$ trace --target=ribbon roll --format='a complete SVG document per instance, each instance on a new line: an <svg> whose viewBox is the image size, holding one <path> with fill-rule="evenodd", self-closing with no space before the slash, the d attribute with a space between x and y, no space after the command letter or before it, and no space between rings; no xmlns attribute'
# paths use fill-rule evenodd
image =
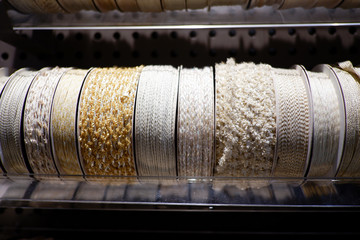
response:
<svg viewBox="0 0 360 240"><path fill-rule="evenodd" d="M257 176L267 177L271 175L273 163L276 139L276 115L275 92L271 66L263 64L257 65L250 63L235 64L234 59L229 59L227 63L217 64L215 69L216 91L216 176L254 177Z"/></svg>
<svg viewBox="0 0 360 240"><path fill-rule="evenodd" d="M93 69L87 76L83 87L79 104L78 130L79 138L80 159L86 176L95 175L132 176L136 175L133 153L132 134L133 136L133 115L137 85L141 73L142 67L134 68L102 68Z"/></svg>
<svg viewBox="0 0 360 240"><path fill-rule="evenodd" d="M164 10L182 10L186 9L186 0L162 0L162 5Z"/></svg>
<svg viewBox="0 0 360 240"><path fill-rule="evenodd" d="M304 177L307 169L310 155L309 146L311 146L312 130L311 110L310 103L311 105L308 83L307 79L303 79L299 71L298 70L278 69L273 68L273 75L276 98L276 109L277 123L276 138L277 136L274 162L272 175L276 177Z"/></svg>
<svg viewBox="0 0 360 240"><path fill-rule="evenodd" d="M145 12L161 12L163 10L161 4L161 0L137 0L138 8L139 6L140 11Z"/></svg>
<svg viewBox="0 0 360 240"><path fill-rule="evenodd" d="M115 0L94 0L94 2L97 7L100 11L101 12L106 12L114 10L117 10L118 8L116 4Z"/></svg>
<svg viewBox="0 0 360 240"><path fill-rule="evenodd" d="M31 170L27 164L23 140L23 111L27 93L31 84L37 73L26 69L21 69L11 75L9 80L4 89L0 101L0 110L1 114L0 121L0 149L2 163L7 173L12 174L23 174L27 173Z"/></svg>
<svg viewBox="0 0 360 240"><path fill-rule="evenodd" d="M310 177L335 177L339 165L341 160L343 149L345 134L345 115L344 102L340 86L333 71L326 65L320 65L313 69L318 73L311 72L307 72L313 101L314 121L312 156L307 176Z"/></svg>
<svg viewBox="0 0 360 240"><path fill-rule="evenodd" d="M38 5L42 12L43 13L66 13L66 11L61 7L57 1L58 0L30 0L28 1L33 1Z"/></svg>
<svg viewBox="0 0 360 240"><path fill-rule="evenodd" d="M65 10L66 11L70 13L74 13L78 12L82 10L91 10L95 11L97 10L92 0L75 0L77 1L71 0L58 0L59 3Z"/></svg>
<svg viewBox="0 0 360 240"><path fill-rule="evenodd" d="M140 10L137 3L137 0L116 0L116 2L120 10L124 12L135 12Z"/></svg>
<svg viewBox="0 0 360 240"><path fill-rule="evenodd" d="M186 3L187 9L202 9L206 7L208 7L208 0L187 0Z"/></svg>
<svg viewBox="0 0 360 240"><path fill-rule="evenodd" d="M208 0L208 6L225 6L240 5L245 8L247 8L249 1L250 0Z"/></svg>
<svg viewBox="0 0 360 240"><path fill-rule="evenodd" d="M58 174L53 157L52 153L50 137L50 118L52 105L55 91L59 81L63 74L67 72L70 68L57 68L51 69L45 68L40 71L33 81L27 96L24 111L24 137L26 153L30 166L35 174Z"/></svg>
<svg viewBox="0 0 360 240"><path fill-rule="evenodd" d="M250 3L249 9L250 8L260 7L267 6L272 6L272 7L277 9L282 4L284 0L251 0Z"/></svg>
<svg viewBox="0 0 360 240"><path fill-rule="evenodd" d="M2 94L2 93L5 86L9 79L8 73L8 69L6 68L0 68L0 99ZM1 152L1 147L0 150L0 165L1 166L3 166L2 165L1 160L2 153ZM3 173L2 168L2 167L1 168L0 166L0 172L1 173Z"/></svg>
<svg viewBox="0 0 360 240"><path fill-rule="evenodd" d="M176 147L175 143L176 133L176 119L179 73L180 71L170 66L146 66L141 73L136 100L134 141L135 143L135 154L138 176L177 176L176 163Z"/></svg>
<svg viewBox="0 0 360 240"><path fill-rule="evenodd" d="M360 8L360 1L356 0L343 0L343 1L339 7L342 8L347 9L356 8Z"/></svg>
<svg viewBox="0 0 360 240"><path fill-rule="evenodd" d="M11 6L17 10L18 11L24 13L43 13L42 9L39 7L35 1L36 0L7 0Z"/></svg>
<svg viewBox="0 0 360 240"><path fill-rule="evenodd" d="M316 1L312 0L300 0L302 1L296 0L284 0L284 1L280 7L280 9L285 9L301 7L304 8L313 8L316 3Z"/></svg>
<svg viewBox="0 0 360 240"><path fill-rule="evenodd" d="M343 0L316 0L315 3L316 4L312 7L318 7L333 8L337 7L342 1L343 3Z"/></svg>
<svg viewBox="0 0 360 240"><path fill-rule="evenodd" d="M81 90L84 80L88 73L88 70L84 70L74 69L67 72L62 76L57 87L54 97L51 115L51 125L50 132L53 155L56 165L60 175L82 175L83 173L79 161L78 155L77 130L76 126L77 120L77 108Z"/></svg>
<svg viewBox="0 0 360 240"><path fill-rule="evenodd" d="M178 144L178 168L179 176L212 176L214 164L214 109L214 84L213 69L210 67L202 69L181 69L180 73L179 88L177 134Z"/></svg>

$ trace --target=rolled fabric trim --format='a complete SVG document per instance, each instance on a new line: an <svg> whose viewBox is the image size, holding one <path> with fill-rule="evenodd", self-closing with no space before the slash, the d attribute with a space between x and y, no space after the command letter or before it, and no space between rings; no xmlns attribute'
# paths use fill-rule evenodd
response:
<svg viewBox="0 0 360 240"><path fill-rule="evenodd" d="M145 12L159 12L163 11L161 4L161 0L137 0L138 8L139 6L140 11Z"/></svg>
<svg viewBox="0 0 360 240"><path fill-rule="evenodd" d="M353 8L360 8L360 1L356 0L344 0L339 7L342 8L348 9Z"/></svg>
<svg viewBox="0 0 360 240"><path fill-rule="evenodd" d="M272 175L276 177L304 177L307 171L309 145L311 144L311 123L309 94L306 86L306 82L297 70L279 69L274 68L272 72L275 86L277 116L276 145L275 155Z"/></svg>
<svg viewBox="0 0 360 240"><path fill-rule="evenodd" d="M116 2L120 10L124 12L135 12L140 10L139 8L136 0L116 0Z"/></svg>
<svg viewBox="0 0 360 240"><path fill-rule="evenodd" d="M162 0L162 5L164 10L182 10L186 9L186 0Z"/></svg>
<svg viewBox="0 0 360 240"><path fill-rule="evenodd" d="M316 1L312 0L300 0L302 1L296 0L284 0L284 1L280 7L280 9L285 9L301 7L304 8L313 8L316 3Z"/></svg>
<svg viewBox="0 0 360 240"><path fill-rule="evenodd" d="M333 8L337 7L343 0L317 0L314 6L312 7L318 7Z"/></svg>
<svg viewBox="0 0 360 240"><path fill-rule="evenodd" d="M3 91L3 90L7 83L9 79L8 73L8 69L6 68L0 68L0 99ZM0 166L2 166L1 157L2 155L1 150L1 146L0 149ZM0 167L0 173L3 173L2 167Z"/></svg>
<svg viewBox="0 0 360 240"><path fill-rule="evenodd" d="M79 104L78 128L80 156L81 163L86 176L97 175L132 176L136 176L135 164L133 154L133 145L132 141L133 131L133 116L135 101L136 91L142 67L137 67L133 68L97 68L92 70L87 76L83 87Z"/></svg>
<svg viewBox="0 0 360 240"><path fill-rule="evenodd" d="M52 69L46 68L42 69L33 81L28 93L24 109L24 139L27 158L34 174L58 174L53 157L51 146L50 133L50 118L52 105L55 91L59 81L63 74L67 72L70 68L59 68L57 67Z"/></svg>
<svg viewBox="0 0 360 240"><path fill-rule="evenodd" d="M241 5L241 6L246 8L248 6L249 0L208 0L208 5L211 6L228 6L237 5Z"/></svg>
<svg viewBox="0 0 360 240"><path fill-rule="evenodd" d="M176 118L178 91L179 70L169 66L146 66L141 73L136 100L134 137L135 147L135 155L137 170L139 176L168 176L172 177L177 175L176 162Z"/></svg>
<svg viewBox="0 0 360 240"><path fill-rule="evenodd" d="M352 106L350 107L351 115L355 118L350 125L354 126L353 130L355 131L354 142L355 140L354 152L351 161L346 163L343 159L338 172L336 176L343 177L359 177L360 175L360 128L360 110L359 105L360 98L359 100L360 92L360 71L354 67L350 61L343 62L337 64L340 66L338 67L347 72L346 77L338 76L340 81L344 81L340 79L344 79L349 81L349 89L352 93L352 98L348 100ZM345 100L346 102L346 92L343 88ZM347 113L349 108L347 106L346 108ZM346 152L344 149L344 156ZM349 120L347 118L347 123ZM350 98L350 96L347 97Z"/></svg>
<svg viewBox="0 0 360 240"><path fill-rule="evenodd" d="M43 13L43 11L34 0L7 0L10 4L12 6L17 10L20 12L28 14L31 13Z"/></svg>
<svg viewBox="0 0 360 240"><path fill-rule="evenodd" d="M345 134L345 115L344 102L340 86L333 71L326 65L320 65L313 69L318 73L311 72L307 72L308 75L313 102L314 116L314 127L312 153L312 157L307 176L310 177L335 177L338 168L342 157Z"/></svg>
<svg viewBox="0 0 360 240"><path fill-rule="evenodd" d="M214 82L213 69L210 67L202 69L181 69L180 73L177 127L178 151L177 159L179 176L212 176L214 165L214 137L215 131L214 106Z"/></svg>
<svg viewBox="0 0 360 240"><path fill-rule="evenodd" d="M77 110L81 89L84 81L89 71L87 70L73 69L75 70L70 70L61 77L57 88L54 97L51 115L51 120L50 137L52 146L53 156L60 175L82 175L83 173L80 164L78 155L77 130Z"/></svg>
<svg viewBox="0 0 360 240"><path fill-rule="evenodd" d="M23 140L23 111L27 93L33 80L38 73L25 69L21 69L10 76L9 82L6 85L0 100L0 110L1 114L0 123L0 150L2 163L7 173L12 174L25 174L29 172L26 157Z"/></svg>
<svg viewBox="0 0 360 240"><path fill-rule="evenodd" d="M62 7L57 1L58 0L32 0L35 1L38 6L39 6L43 13L66 13L66 12Z"/></svg>
<svg viewBox="0 0 360 240"><path fill-rule="evenodd" d="M249 8L259 7L268 6L272 6L272 7L277 9L278 8L282 5L285 0L251 0Z"/></svg>
<svg viewBox="0 0 360 240"><path fill-rule="evenodd" d="M217 64L215 69L216 89L216 167L215 176L222 176L245 177L270 177L273 165L274 155L276 140L276 113L275 92L273 78L271 71L271 66L263 64L257 65L253 63L247 63L235 64L234 59L229 59L227 63Z"/></svg>
<svg viewBox="0 0 360 240"><path fill-rule="evenodd" d="M118 8L116 3L115 0L94 0L94 2L97 7L100 11L101 12L106 12L114 10L117 10Z"/></svg>
<svg viewBox="0 0 360 240"><path fill-rule="evenodd" d="M209 6L208 4L208 0L187 0L186 3L187 9L202 9Z"/></svg>
<svg viewBox="0 0 360 240"><path fill-rule="evenodd" d="M97 10L92 0L75 0L77 1L71 0L58 0L59 3L65 10L66 11L70 13L74 13L78 12L82 10L91 10L95 11Z"/></svg>

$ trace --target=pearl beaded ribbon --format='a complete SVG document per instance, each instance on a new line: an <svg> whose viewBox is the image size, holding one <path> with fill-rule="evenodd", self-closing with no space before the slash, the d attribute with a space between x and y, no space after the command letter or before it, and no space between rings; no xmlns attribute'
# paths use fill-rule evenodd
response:
<svg viewBox="0 0 360 240"><path fill-rule="evenodd" d="M140 11L145 12L160 12L162 11L161 0L137 0L138 8L139 6Z"/></svg>
<svg viewBox="0 0 360 240"><path fill-rule="evenodd" d="M116 2L120 10L125 12L129 11L130 12L135 12L140 10L139 8L136 0L116 0Z"/></svg>
<svg viewBox="0 0 360 240"><path fill-rule="evenodd" d="M273 165L274 154L276 138L276 114L275 93L271 66L263 64L257 65L250 63L235 64L234 59L229 59L226 64L217 64L215 77L216 81L216 170L216 176L231 176L240 177L271 176L271 172Z"/></svg>
<svg viewBox="0 0 360 240"><path fill-rule="evenodd" d="M212 68L208 67L203 69L181 69L180 73L179 88L178 115L177 133L178 145L178 166L179 176L213 176L214 158L214 85L213 72Z"/></svg>
<svg viewBox="0 0 360 240"><path fill-rule="evenodd" d="M307 72L313 101L314 121L312 156L310 165L307 176L312 177L334 177L336 173L341 158L344 140L345 124L344 106L342 94L339 85L338 81L331 76L331 73L327 66L322 65L317 68L316 67L317 73L311 72Z"/></svg>
<svg viewBox="0 0 360 240"><path fill-rule="evenodd" d="M273 68L273 76L276 96L277 120L277 129L276 133L277 137L273 171L272 175L276 177L304 177L307 168L309 144L311 143L311 130L310 103L306 83L297 70L279 69Z"/></svg>
<svg viewBox="0 0 360 240"><path fill-rule="evenodd" d="M50 119L52 104L56 88L62 75L70 69L68 68L59 68L57 67L52 69L42 69L33 81L28 93L24 110L24 137L26 153L30 166L35 174L57 174L58 172L56 168L52 153L50 138Z"/></svg>
<svg viewBox="0 0 360 240"><path fill-rule="evenodd" d="M80 157L85 175L103 175L132 176L136 175L132 144L133 118L134 105L137 86L142 67L134 68L117 68L93 69L88 75L85 81L82 91L79 106L78 128L80 151Z"/></svg>
<svg viewBox="0 0 360 240"><path fill-rule="evenodd" d="M162 0L162 5L164 10L182 10L186 9L186 0Z"/></svg>
<svg viewBox="0 0 360 240"><path fill-rule="evenodd" d="M28 90L33 80L37 74L37 72L29 71L25 69L22 69L12 74L4 90L0 100L0 110L1 114L0 123L0 146L1 160L7 173L12 174L23 174L28 173L28 167L26 163L26 159L22 137L23 137L22 129L24 104Z"/></svg>
<svg viewBox="0 0 360 240"><path fill-rule="evenodd" d="M59 4L68 12L73 13L75 13L82 10L91 10L95 11L97 10L92 0L75 0L77 1L71 0L58 0Z"/></svg>
<svg viewBox="0 0 360 240"><path fill-rule="evenodd" d="M169 66L146 66L142 72L140 78L136 100L134 141L135 143L135 153L138 175L141 176L177 176L176 165L176 147L175 145L177 100L178 94L179 70Z"/></svg>
<svg viewBox="0 0 360 240"><path fill-rule="evenodd" d="M75 70L70 70L62 76L60 80L54 96L51 117L51 142L54 159L58 170L61 175L83 175L78 156L77 129L76 125L77 119L77 107L81 89L85 78L88 73L88 70L73 69Z"/></svg>

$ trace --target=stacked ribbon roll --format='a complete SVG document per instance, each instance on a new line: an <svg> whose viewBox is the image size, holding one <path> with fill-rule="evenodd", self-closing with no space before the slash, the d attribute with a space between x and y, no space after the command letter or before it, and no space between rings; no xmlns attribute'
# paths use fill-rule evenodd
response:
<svg viewBox="0 0 360 240"><path fill-rule="evenodd" d="M324 7L329 8L360 8L360 3L356 0L274 0L79 0L75 1L71 0L7 0L8 3L15 9L23 13L33 13L37 14L42 13L74 13L83 10L89 10L103 12L115 10L126 12L134 12L138 11L143 12L159 12L171 10L209 9L214 6L232 6L236 5L241 6L245 9L249 9L257 7L271 6L275 9L285 9L301 7L306 8Z"/></svg>
<svg viewBox="0 0 360 240"><path fill-rule="evenodd" d="M127 68L94 68L86 70L67 68L44 68L39 71L21 69L8 76L7 69L0 69L0 144L1 170L10 177L19 174L31 174L35 177L77 175L95 179L99 176L204 178L213 177L311 177L315 178L360 177L360 69L355 67L349 62L343 62L336 65L319 65L310 71L299 65L289 69L274 68L267 64L239 63L230 58L226 63L218 63L215 67L187 68L168 66L143 66Z"/></svg>

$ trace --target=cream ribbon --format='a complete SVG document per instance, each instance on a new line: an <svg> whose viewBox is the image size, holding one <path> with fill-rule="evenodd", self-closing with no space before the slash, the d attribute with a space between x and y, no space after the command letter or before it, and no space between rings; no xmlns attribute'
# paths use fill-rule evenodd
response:
<svg viewBox="0 0 360 240"><path fill-rule="evenodd" d="M60 175L82 175L83 173L79 161L78 155L77 130L76 126L77 118L77 107L81 89L85 78L88 73L88 70L73 69L67 72L62 76L57 87L54 97L51 115L51 122L50 134L53 156Z"/></svg>
<svg viewBox="0 0 360 240"><path fill-rule="evenodd" d="M187 0L186 3L187 9L202 9L209 6L208 4L208 0Z"/></svg>
<svg viewBox="0 0 360 240"><path fill-rule="evenodd" d="M310 102L308 88L306 87L307 81L302 78L298 70L279 69L273 68L273 76L276 96L277 120L277 128L276 135L277 137L275 155L272 175L276 177L304 177L308 166L307 166L309 154L309 146L311 143L311 129Z"/></svg>
<svg viewBox="0 0 360 240"><path fill-rule="evenodd" d="M23 125L23 111L27 93L30 86L37 73L26 69L21 69L10 76L10 78L4 90L0 100L0 110L1 114L0 123L0 146L1 160L7 173L12 174L24 174L29 173L26 161L26 155L25 153L22 133Z"/></svg>
<svg viewBox="0 0 360 240"><path fill-rule="evenodd" d="M91 10L95 11L97 10L92 0L58 0L59 4L68 12L70 13L74 13L78 12L82 10Z"/></svg>
<svg viewBox="0 0 360 240"><path fill-rule="evenodd" d="M186 9L186 0L162 0L162 5L164 10L182 10Z"/></svg>
<svg viewBox="0 0 360 240"><path fill-rule="evenodd" d="M134 140L135 144L135 155L137 170L139 176L170 176L172 177L177 175L176 164L176 118L178 91L179 70L169 66L146 66L141 73L136 100Z"/></svg>
<svg viewBox="0 0 360 240"><path fill-rule="evenodd" d="M32 83L27 96L24 111L24 139L26 152L29 163L35 175L36 174L58 174L57 168L56 168L51 147L50 134L50 118L52 105L55 91L59 81L63 74L67 72L70 68L59 68L58 67L51 69L45 68L41 70Z"/></svg>
<svg viewBox="0 0 360 240"><path fill-rule="evenodd" d="M145 12L160 12L162 11L161 0L137 0L138 8L139 6L140 11Z"/></svg>
<svg viewBox="0 0 360 240"><path fill-rule="evenodd" d="M140 10L137 3L137 0L116 0L116 2L120 10L124 12L135 12Z"/></svg>
<svg viewBox="0 0 360 240"><path fill-rule="evenodd" d="M23 13L43 13L43 11L34 0L7 0L10 4L12 6L17 10Z"/></svg>
<svg viewBox="0 0 360 240"><path fill-rule="evenodd" d="M117 10L118 8L116 4L115 0L94 0L94 2L97 7L100 11L101 12L106 12L114 10Z"/></svg>
<svg viewBox="0 0 360 240"><path fill-rule="evenodd" d="M313 137L312 156L310 165L307 176L310 177L334 177L340 162L342 156L345 133L345 114L343 98L339 84L333 71L326 65L320 65L315 69L318 73L311 72L307 72L313 101L314 127Z"/></svg>
<svg viewBox="0 0 360 240"><path fill-rule="evenodd" d="M214 82L213 69L210 67L202 69L181 69L180 73L179 88L177 134L178 152L177 160L179 176L212 176L214 165L214 133L215 129L214 108Z"/></svg>

